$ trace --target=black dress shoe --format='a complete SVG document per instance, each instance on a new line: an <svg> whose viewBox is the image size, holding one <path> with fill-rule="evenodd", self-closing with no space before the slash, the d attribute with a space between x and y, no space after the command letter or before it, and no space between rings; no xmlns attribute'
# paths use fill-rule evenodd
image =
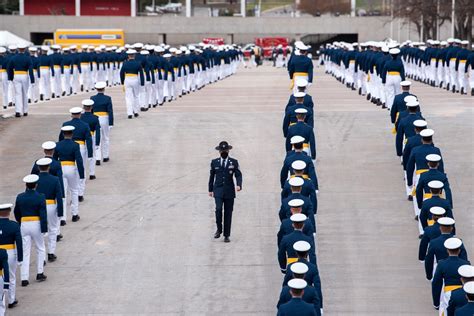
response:
<svg viewBox="0 0 474 316"><path fill-rule="evenodd" d="M46 274L45 276L44 273L39 273L41 274L37 274L36 279L36 281L41 282L45 281L47 278Z"/></svg>
<svg viewBox="0 0 474 316"><path fill-rule="evenodd" d="M54 254L48 254L48 262L53 262L57 260L57 256Z"/></svg>
<svg viewBox="0 0 474 316"><path fill-rule="evenodd" d="M78 200L79 202L83 202L84 201L84 197L82 196L78 196Z"/></svg>
<svg viewBox="0 0 474 316"><path fill-rule="evenodd" d="M42 93L40 96L40 100L43 101L44 97Z"/></svg>
<svg viewBox="0 0 474 316"><path fill-rule="evenodd" d="M220 238L221 234L221 232L217 231L216 232L214 236L214 238L217 238L215 239Z"/></svg>
<svg viewBox="0 0 474 316"><path fill-rule="evenodd" d="M96 160L96 164L97 166L101 165L101 161L100 160Z"/></svg>
<svg viewBox="0 0 474 316"><path fill-rule="evenodd" d="M73 215L72 217L72 221L75 222L79 221L80 220L80 216L78 215Z"/></svg>
<svg viewBox="0 0 474 316"><path fill-rule="evenodd" d="M62 240L63 236L64 235L59 234L58 236L57 234L56 241L58 242Z"/></svg>
<svg viewBox="0 0 474 316"><path fill-rule="evenodd" d="M229 237L225 237L224 240L224 242L229 243L230 241Z"/></svg>
<svg viewBox="0 0 474 316"><path fill-rule="evenodd" d="M96 176L94 175L90 175L89 179L91 180L95 180L96 178Z"/></svg>
<svg viewBox="0 0 474 316"><path fill-rule="evenodd" d="M11 308L9 309L16 307L18 304L18 300L14 300L13 302L8 304L8 308Z"/></svg>
<svg viewBox="0 0 474 316"><path fill-rule="evenodd" d="M132 119L133 116L132 115L128 115L128 119Z"/></svg>
<svg viewBox="0 0 474 316"><path fill-rule="evenodd" d="M61 220L60 222L60 226L66 226L66 221L65 220Z"/></svg>
<svg viewBox="0 0 474 316"><path fill-rule="evenodd" d="M108 158L103 158L103 161L104 163L109 161L111 159L107 157Z"/></svg>
<svg viewBox="0 0 474 316"><path fill-rule="evenodd" d="M24 113L23 116L28 116L28 113Z"/></svg>
<svg viewBox="0 0 474 316"><path fill-rule="evenodd" d="M142 108L141 106L140 111L144 112L148 110L143 107Z"/></svg>
<svg viewBox="0 0 474 316"><path fill-rule="evenodd" d="M15 117L21 117L21 114L17 112L15 113Z"/></svg>
<svg viewBox="0 0 474 316"><path fill-rule="evenodd" d="M62 93L62 96L65 96L66 94L66 92L64 90Z"/></svg>
<svg viewBox="0 0 474 316"><path fill-rule="evenodd" d="M414 218L415 221L418 221L419 217L417 214Z"/></svg>
<svg viewBox="0 0 474 316"><path fill-rule="evenodd" d="M138 113L134 113L134 117L138 117L140 115Z"/></svg>
<svg viewBox="0 0 474 316"><path fill-rule="evenodd" d="M24 287L28 286L29 285L29 281L27 280L22 280L21 282L21 286Z"/></svg>
<svg viewBox="0 0 474 316"><path fill-rule="evenodd" d="M411 195L408 196L408 201L413 201L413 196Z"/></svg>
<svg viewBox="0 0 474 316"><path fill-rule="evenodd" d="M12 107L13 105L12 101L11 103L10 101L8 104L8 107Z"/></svg>

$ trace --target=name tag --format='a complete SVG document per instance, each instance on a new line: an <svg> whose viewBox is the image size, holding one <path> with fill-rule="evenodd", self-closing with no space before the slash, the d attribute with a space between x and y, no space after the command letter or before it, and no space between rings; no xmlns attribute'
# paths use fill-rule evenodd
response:
<svg viewBox="0 0 474 316"><path fill-rule="evenodd" d="M213 168L216 170L217 170L220 168L218 167Z"/></svg>
<svg viewBox="0 0 474 316"><path fill-rule="evenodd" d="M230 166L227 168L232 169L235 167L233 165L228 165Z"/></svg>

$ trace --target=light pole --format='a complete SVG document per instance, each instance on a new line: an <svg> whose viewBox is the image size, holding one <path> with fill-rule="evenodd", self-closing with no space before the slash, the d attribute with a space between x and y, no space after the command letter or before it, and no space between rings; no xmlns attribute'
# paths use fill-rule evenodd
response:
<svg viewBox="0 0 474 316"><path fill-rule="evenodd" d="M452 22L451 35L453 39L455 36L455 0L452 0Z"/></svg>

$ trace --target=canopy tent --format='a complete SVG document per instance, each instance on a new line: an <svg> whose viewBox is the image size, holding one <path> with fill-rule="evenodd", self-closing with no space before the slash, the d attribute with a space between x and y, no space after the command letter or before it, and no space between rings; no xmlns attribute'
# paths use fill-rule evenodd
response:
<svg viewBox="0 0 474 316"><path fill-rule="evenodd" d="M9 45L17 45L21 43L25 43L29 46L33 45L34 44L30 42L20 37L19 37L12 33L8 31L0 31L0 46L6 47Z"/></svg>

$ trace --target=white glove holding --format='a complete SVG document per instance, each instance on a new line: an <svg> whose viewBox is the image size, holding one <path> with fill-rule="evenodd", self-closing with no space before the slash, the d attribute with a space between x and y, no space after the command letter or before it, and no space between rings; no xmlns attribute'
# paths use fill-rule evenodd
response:
<svg viewBox="0 0 474 316"><path fill-rule="evenodd" d="M42 233L42 236L46 238L48 235L48 233Z"/></svg>
<svg viewBox="0 0 474 316"><path fill-rule="evenodd" d="M17 262L17 266L19 266L19 268L22 264L22 262Z"/></svg>
<svg viewBox="0 0 474 316"><path fill-rule="evenodd" d="M97 151L101 148L99 146L95 146L95 150Z"/></svg>

